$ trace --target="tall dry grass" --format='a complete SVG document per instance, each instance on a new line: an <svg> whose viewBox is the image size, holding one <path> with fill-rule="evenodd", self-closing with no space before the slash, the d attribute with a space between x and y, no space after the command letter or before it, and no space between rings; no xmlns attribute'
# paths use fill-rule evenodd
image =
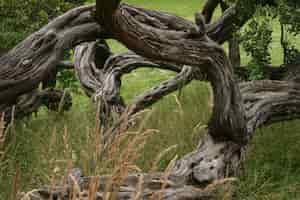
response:
<svg viewBox="0 0 300 200"><path fill-rule="evenodd" d="M117 194L125 178L131 173L140 173L141 169L136 164L147 141L152 135L158 133L158 130L145 128L146 121L152 112L138 114L130 118L127 116L121 116L121 119L111 125L112 126L104 130L100 117L100 109L96 109L98 110L95 117L95 126L92 128L87 127L85 144L80 147L81 151L80 154L83 170L87 175L94 176L87 190L82 191L75 178L72 191L74 193L70 196L70 200L77 199L95 199L100 196L106 200L112 200L117 198ZM50 170L50 174L45 174L46 182L52 189L57 185L64 186L68 185L67 174L74 168L78 158L77 158L72 149L72 144L70 144L70 134L67 126L64 126L62 133L58 132L56 127L53 128L52 134L49 139L48 150L45 157L45 161ZM106 174L110 174L111 178L107 183L103 194L98 193L99 181L98 176ZM34 190L25 194L21 194L23 200L29 199L29 196L34 194ZM60 155L56 157L52 156L57 152L56 148L60 145L64 146L63 147ZM138 126L131 130L130 127L132 120L139 121ZM132 199L139 199L141 192L137 188L137 192L133 195ZM164 155L159 154L157 160ZM108 137L104 142L104 136ZM138 186L140 188L141 182Z"/></svg>
<svg viewBox="0 0 300 200"><path fill-rule="evenodd" d="M7 194L33 189L45 184L51 186L67 184L67 175L73 168L78 167L88 176L111 174L113 178L107 187L105 199L114 199L116 194L111 191L117 191L128 174L141 172L142 170L146 172L162 171L175 156L175 150L181 154L194 147L190 145L195 140L185 139L185 133L191 133L186 127L192 127L195 122L199 123L202 118L191 120L196 112L192 116L187 110L186 103L182 103L184 95L172 95L152 111L145 111L129 119L126 115L121 116L121 120L111 123L109 127L103 125L100 115L100 105L90 107L91 111L84 109L76 109L83 105L73 105L77 112L63 113L40 113L38 117L33 116L30 120L16 121L8 128L9 141L7 162L4 170L0 171L0 191L2 187L8 189L4 194L0 194L0 199L14 199ZM98 184L96 176L94 182L86 193L80 193L81 197L94 195ZM137 200L141 195L141 189L137 189L132 198ZM204 104L205 101L194 102L191 98L187 98L189 104ZM141 177L137 186L142 187L143 177ZM158 130L162 125L166 126L161 134ZM206 97L207 93L205 89L202 95ZM14 185L17 183L15 188L11 189L10 185ZM1 184L1 179L7 182ZM180 138L180 143L175 142ZM25 196L22 192L19 196ZM92 114L87 117L88 112ZM78 190L74 189L77 194Z"/></svg>
<svg viewBox="0 0 300 200"><path fill-rule="evenodd" d="M4 154L4 147L6 135L5 130L4 114L1 114L0 117L0 159L1 161Z"/></svg>

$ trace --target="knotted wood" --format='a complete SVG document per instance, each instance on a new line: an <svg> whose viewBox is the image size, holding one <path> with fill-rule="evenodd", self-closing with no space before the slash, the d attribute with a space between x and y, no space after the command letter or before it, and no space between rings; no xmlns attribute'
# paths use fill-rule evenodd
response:
<svg viewBox="0 0 300 200"><path fill-rule="evenodd" d="M28 37L14 48L0 58L0 113L5 112L8 108L18 104L18 98L26 93L30 93L38 88L41 83L46 83L53 78L55 79L57 69L56 69L62 59L65 52L79 43L85 41L95 40L97 37L106 35L104 31L94 20L91 14L94 6L84 6L72 10L50 22L50 23Z"/></svg>
<svg viewBox="0 0 300 200"><path fill-rule="evenodd" d="M82 7L71 11L55 20L28 38L9 53L0 58L0 63L4 66L0 76L7 78L0 82L0 102L14 104L18 96L36 89L37 85L45 79L58 64L61 59L63 51L78 45L75 51L75 68L78 77L87 95L96 98L101 98L113 105L121 105L122 110L135 113L151 105L166 95L195 79L203 77L210 82L213 88L214 102L212 116L209 123L207 135L202 139L195 150L177 161L167 174L161 173L144 173L128 175L119 187L112 191L105 191L104 185L113 184L112 176L90 177L85 177L79 172L71 172L70 176L74 178L65 185L60 185L38 189L27 195L22 199L52 199L89 198L86 192L95 181L100 181L94 195L95 199L104 199L107 193L114 192L116 199L147 199L159 197L163 199L215 199L219 186L223 187L227 177L237 175L248 144L256 129L266 124L299 117L299 83L297 78L292 80L275 82L269 81L248 82L239 84L235 81L232 67L225 53L220 44L229 39L236 28L243 25L247 21L247 16L243 15L241 19L234 18L241 13L238 3L225 11L222 17L212 24L206 25L202 15L196 14L196 24L187 20L168 13L150 10L123 4L119 5L120 1L98 0L96 6L96 16L92 18L93 6ZM176 76L147 91L135 99L132 105L122 105L120 92L121 76L134 70L141 65L158 68L160 67L178 72ZM118 55L112 55L103 40L107 38L114 38L121 42L134 52ZM17 89L12 91L8 87Z"/></svg>

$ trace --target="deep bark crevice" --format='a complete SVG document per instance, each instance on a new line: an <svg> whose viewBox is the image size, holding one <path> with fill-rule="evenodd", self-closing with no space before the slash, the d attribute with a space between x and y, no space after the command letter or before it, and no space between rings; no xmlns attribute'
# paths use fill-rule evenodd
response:
<svg viewBox="0 0 300 200"><path fill-rule="evenodd" d="M245 151L256 129L270 123L297 118L300 116L300 89L298 76L290 80L274 81L258 81L238 83L234 77L234 71L226 54L220 45L231 38L235 31L239 28L251 17L251 13L245 16L239 8L239 2L226 10L221 17L212 23L206 24L210 20L215 4L210 7L204 16L196 14L196 24L180 17L167 13L137 7L124 4L120 4L120 0L98 0L95 6L84 6L70 11L54 20L37 32L30 36L13 49L0 58L0 111L10 113L9 109L20 103L20 117L25 109L21 106L36 108L45 103L45 99L55 97L61 99L62 92L46 89L35 94L40 83L52 79L51 74L60 67L70 67L70 63L62 62L64 51L75 47L74 69L85 93L95 101L102 99L113 110L121 115L127 114L132 115L150 106L167 95L188 84L193 80L205 79L212 84L214 102L212 116L209 123L207 133L195 150L177 161L167 177L163 173L136 174L128 175L116 192L118 199L128 199L139 192L137 188L139 177L143 176L143 189L140 195L140 199L148 199L152 196L159 195L164 199L216 199L217 189L224 186L228 176L237 176ZM177 75L136 97L131 105L125 105L120 92L121 76L141 67L160 68L177 72ZM74 183L69 181L66 185L39 189L28 195L28 199L44 199L55 198L68 199L73 196ZM128 47L132 52L113 55L104 40L108 38L116 39ZM85 177L80 173L71 173L79 184L80 193L86 191L95 177ZM111 183L111 176L96 177L100 182L97 195L97 199L103 199L105 191L103 185ZM217 3L212 0L208 3Z"/></svg>

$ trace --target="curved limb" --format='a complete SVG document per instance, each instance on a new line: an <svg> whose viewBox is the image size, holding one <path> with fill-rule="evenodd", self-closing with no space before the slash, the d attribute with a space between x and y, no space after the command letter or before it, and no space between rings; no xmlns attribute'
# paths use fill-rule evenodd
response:
<svg viewBox="0 0 300 200"><path fill-rule="evenodd" d="M190 82L192 78L192 71L191 67L183 67L174 65L164 62L154 62L131 52L114 55L112 55L106 45L95 42L80 44L75 50L75 60L74 64L77 76L87 95L91 97L95 100L98 98L105 100L108 105L119 105L126 106L117 99L122 99L120 93L121 79L122 75L132 72L132 71L142 67L159 68L174 71L182 71L178 75L147 92L143 95L137 97L133 104L135 108L133 113L140 111L149 105L151 105L162 97L176 90L180 87ZM95 60L100 57L104 66L97 65Z"/></svg>
<svg viewBox="0 0 300 200"><path fill-rule="evenodd" d="M181 88L190 83L193 79L193 71L192 67L186 66L185 66L179 74L178 74L174 77L168 80L163 82L140 95L135 98L133 102L129 107L129 115L134 114L143 110L149 106L152 105L163 98L165 96Z"/></svg>
<svg viewBox="0 0 300 200"><path fill-rule="evenodd" d="M255 130L267 124L270 124L275 122L296 119L300 117L300 89L299 82L295 81L274 81L267 80L263 81L258 81L242 83L240 86L242 92L246 113L248 134L252 137Z"/></svg>
<svg viewBox="0 0 300 200"><path fill-rule="evenodd" d="M236 175L237 171L246 151L246 145L242 148L238 145L230 141L217 142L208 134L201 142L197 149L176 162L175 166L167 179L163 173L135 174L128 175L121 184L118 199L129 198L139 191L143 198L147 199L154 194L161 194L164 199L174 199L178 191L182 192L182 196L178 196L183 200L192 198L201 199L217 199L216 195L219 188L224 188L228 183L232 183L233 179L226 179L227 176ZM255 129L266 124L278 121L299 118L300 102L300 91L299 82L271 81L255 81L255 82L240 83L241 90L244 100L243 100L248 118L247 125L249 133L253 133ZM34 195L37 195L39 199L43 200L53 194L55 197L62 196L70 197L74 183L69 183L64 187L57 186L56 188L43 188L34 192L30 198L34 199ZM87 191L91 183L95 182L95 177L85 177L83 176L77 179L81 192ZM110 176L96 177L100 184L97 195L102 196L106 185L111 183ZM143 175L143 190L139 190L138 186ZM187 192L191 194L186 196Z"/></svg>
<svg viewBox="0 0 300 200"><path fill-rule="evenodd" d="M200 69L206 73L214 88L215 104L212 118L210 122L210 127L211 133L215 138L222 139L228 137L241 144L245 134L245 124L243 121L243 110L241 104L239 91L235 82L234 82L232 70L225 53L220 47L204 35L205 30L200 30L197 35L194 33L195 25L190 25L178 31L173 29L167 30L156 27L151 27L151 21L156 21L147 13L152 11L143 12L147 18L146 25L135 19L134 13L127 6L122 4L118 10L112 15L114 24L109 24L115 33L115 37L127 46L127 47L144 56L152 59L178 63L192 66L196 69ZM167 14L162 13L159 19L161 22L167 24L168 20L163 17ZM174 20L180 21L183 19L173 16ZM122 24L122 26L116 25L117 24Z"/></svg>
<svg viewBox="0 0 300 200"><path fill-rule="evenodd" d="M93 195L95 199L106 199L108 193L115 195L116 199L151 199L174 200L174 199L187 200L195 199L200 200L211 200L219 198L218 192L223 188L232 184L236 180L232 179L228 179L214 183L213 185L204 189L198 188L191 185L183 185L171 176L166 176L166 174L160 173L138 174L132 174L126 177L119 187L108 191L106 189L109 183L113 183L113 176L88 177L84 177L82 171L75 169L68 174L68 183L63 187L42 188L28 193L21 199L25 200L34 199L38 200L51 199L64 199L73 198L86 199L91 197L89 193L92 189L92 185L97 185L96 191Z"/></svg>
<svg viewBox="0 0 300 200"><path fill-rule="evenodd" d="M41 91L35 90L25 94L18 97L15 104L13 106L9 105L1 104L0 108L5 114L5 123L15 119L19 119L29 115L38 111L41 106L46 106L48 109L58 111L67 110L71 107L72 103L72 98L70 94L66 92L60 90L54 89L46 89Z"/></svg>
<svg viewBox="0 0 300 200"><path fill-rule="evenodd" d="M122 5L118 10L113 9L113 13L105 13L108 20L107 26L115 33L115 37L133 50L148 58L170 62L175 62L183 65L187 64L196 70L200 69L206 74L214 89L214 98L215 102L212 119L209 128L208 136L204 139L202 143L195 152L178 161L168 180L175 180L175 187L170 186L168 189L161 189L164 193L163 197L166 199L174 198L174 194L178 194L178 191L198 191L195 196L179 196L183 199L195 198L202 199L200 186L204 187L213 181L222 179L232 172L238 172L238 165L241 161L241 156L245 147L245 142L249 142L249 124L247 121L247 112L244 108L244 104L239 87L233 78L233 73L230 65L223 50L205 35L205 30L199 30L199 27L186 23L180 28L171 25L167 25L170 18L164 13L160 14L157 12L146 11L139 9L139 13L143 13L144 18L144 22L137 20L136 11L132 11L126 8L126 5ZM118 193L120 199L132 197L130 196L138 190L129 187L125 184ZM46 189L44 195L52 196L50 191ZM99 198L101 198L102 191L99 187ZM298 90L298 87L294 87L291 94L295 93L294 90ZM72 191L72 187L67 187L67 192ZM142 195L148 195L147 191L143 191ZM241 87L242 94L246 91ZM154 177L152 177L154 182L158 180ZM172 17L175 21L180 18ZM147 185L145 189L151 189ZM208 199L211 197L207 196L204 198ZM65 194L70 196L70 192ZM196 193L190 192L191 195Z"/></svg>
<svg viewBox="0 0 300 200"><path fill-rule="evenodd" d="M98 37L106 35L105 31L97 24L94 21L91 15L93 6L85 6L79 8L73 9L62 16L55 19L40 30L30 36L6 54L0 58L0 100L1 108L8 106L12 107L15 104L18 97L31 91L37 88L41 82L47 82L48 79L54 78L50 76L61 60L65 51L83 41L95 40ZM3 108L0 112L4 112Z"/></svg>
<svg viewBox="0 0 300 200"><path fill-rule="evenodd" d="M204 6L202 11L202 15L204 16L206 24L209 24L211 21L213 15L216 8L222 0L207 0Z"/></svg>
<svg viewBox="0 0 300 200"><path fill-rule="evenodd" d="M241 83L239 85L242 94L245 111L247 126L247 140L250 141L256 129L275 122L296 119L300 119L300 86L299 82L293 81L276 81L264 80L262 81L257 81ZM177 161L174 169L173 174L179 177L187 183L195 182L199 183L205 183L224 178L228 176L236 175L243 158L245 156L247 145L242 148L229 141L221 142L215 142L209 135L201 141L199 146L196 150Z"/></svg>

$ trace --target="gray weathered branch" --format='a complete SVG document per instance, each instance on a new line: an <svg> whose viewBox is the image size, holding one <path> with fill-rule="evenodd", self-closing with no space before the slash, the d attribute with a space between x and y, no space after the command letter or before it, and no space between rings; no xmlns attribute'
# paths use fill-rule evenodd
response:
<svg viewBox="0 0 300 200"><path fill-rule="evenodd" d="M83 43L76 48L75 59L75 67L78 76L87 94L96 97L100 97L111 103L120 98L120 78L124 73L128 73L143 64L153 67L162 66L157 63L176 63L172 68L166 64L166 68L179 72L177 76L148 91L144 95L137 97L133 104L130 108L136 112L153 103L164 96L176 90L197 76L205 76L213 87L214 103L212 115L209 123L207 135L203 138L196 150L177 161L168 174L142 174L126 176L120 187L115 188L110 176L96 177L100 182L96 195L98 199L105 199L105 185L111 184L113 190L108 192L116 194L117 199L129 199L138 195L138 199L147 199L161 195L162 199L216 199L217 182L222 182L226 177L238 174L241 162L248 144L255 130L265 124L299 117L299 93L300 89L298 80L277 82L265 81L243 83L239 85L234 79L233 69L223 49L219 44L230 38L233 31L250 17L246 15L241 19L235 19L240 12L237 5L227 9L222 17L213 24L205 26L204 18L198 16L196 24L182 18L166 13L130 6L126 4L119 5L120 1L101 0L97 2L96 18L99 24L109 32L114 37L140 56L129 54L111 56L104 43L98 46L97 42ZM93 21L85 25L89 18L87 14L72 15L60 17L57 24L53 23L45 27L71 27L76 33L76 37L67 30L62 31L62 38L69 37L62 45L79 43L89 38L94 42L99 35L105 39L105 34ZM53 188L47 187L32 193L38 195L36 199L50 199L51 197L65 199L71 198L74 193L74 183L70 182L66 185ZM60 39L51 36L42 55L42 62L36 56L32 62L47 63L51 61L54 46L60 49L66 49L56 43ZM84 177L75 172L74 176L81 192L87 191L94 178ZM56 65L60 57L55 53L54 61ZM72 19L71 25L67 25L66 19ZM82 27L89 29L83 33ZM96 55L103 55L98 60ZM96 49L100 49L100 53L96 53ZM1 99L1 84L0 86L0 101ZM30 193L29 198L34 199ZM48 57L43 55L47 52ZM80 9L86 10L90 7Z"/></svg>
<svg viewBox="0 0 300 200"><path fill-rule="evenodd" d="M60 90L54 89L47 89L40 91L38 89L27 93L18 97L15 104L13 106L4 104L1 104L0 108L5 114L5 120L6 122L10 121L14 119L20 119L33 113L37 112L38 110L41 106L45 106L49 109L52 110L59 111L59 109L64 110L68 110L72 104L72 99L69 93Z"/></svg>
<svg viewBox="0 0 300 200"><path fill-rule="evenodd" d="M65 51L84 41L94 40L99 37L105 37L105 32L94 20L91 14L93 6L84 6L72 10L54 20L40 30L30 36L6 54L1 57L0 62L0 102L1 108L7 106L11 107L17 103L16 101L18 97L38 88L39 84L53 78L51 74L55 74L56 68L63 57ZM4 112L3 108L0 112Z"/></svg>

